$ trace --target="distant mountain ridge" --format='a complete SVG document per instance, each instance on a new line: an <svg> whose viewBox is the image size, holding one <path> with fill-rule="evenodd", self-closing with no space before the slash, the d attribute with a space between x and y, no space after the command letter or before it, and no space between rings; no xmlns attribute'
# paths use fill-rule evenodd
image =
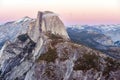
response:
<svg viewBox="0 0 120 80"><path fill-rule="evenodd" d="M66 27L73 29L78 29L82 31L82 30L89 31L91 30L92 31L103 34L107 36L111 37L111 38L115 43L115 41L119 41L120 39L120 35L119 37L120 31L120 24L116 24L106 25L100 24L102 25L71 25Z"/></svg>
<svg viewBox="0 0 120 80"><path fill-rule="evenodd" d="M73 26L68 26L67 29L67 31L71 39L72 40L77 43L83 44L90 47L101 51L104 52L109 55L116 58L120 59L120 47L119 40L120 36L118 35L120 35L119 31L120 29L120 25L99 25L95 26L83 25L84 26L76 25L71 25ZM109 30L109 26L111 26L110 28ZM108 27L105 27L106 26Z"/></svg>

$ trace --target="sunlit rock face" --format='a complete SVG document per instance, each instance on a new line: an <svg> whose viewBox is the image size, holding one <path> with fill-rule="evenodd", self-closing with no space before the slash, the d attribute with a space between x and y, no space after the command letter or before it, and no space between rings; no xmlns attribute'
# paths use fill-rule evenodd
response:
<svg viewBox="0 0 120 80"><path fill-rule="evenodd" d="M46 11L45 13L44 11L42 18L43 18L42 23L43 24L42 27L42 31L47 32L45 31L49 31L53 34L56 34L61 36L65 39L69 39L68 35L66 31L65 27L63 23L58 16L58 15L52 12Z"/></svg>
<svg viewBox="0 0 120 80"><path fill-rule="evenodd" d="M108 79L109 80L113 79L118 80L120 79L119 75L120 73L120 62L114 59L113 59L106 55L98 51L92 49L85 46L76 44L70 41L63 24L57 15L56 15L52 12L46 11L48 12L38 12L38 15L37 20L30 23L27 33L19 35L13 42L6 42L2 49L0 57L0 80L104 80ZM61 31L59 29L60 27Z"/></svg>
<svg viewBox="0 0 120 80"><path fill-rule="evenodd" d="M67 40L69 40L69 37L66 31L65 27L63 23L59 18L57 14L54 13L49 11L41 12L39 11L37 15L37 19L36 22L30 24L30 26L33 26L29 28L31 29L28 30L28 34L31 38L33 41L37 42L37 39L40 37L41 33L42 32L47 33L51 33L62 37Z"/></svg>

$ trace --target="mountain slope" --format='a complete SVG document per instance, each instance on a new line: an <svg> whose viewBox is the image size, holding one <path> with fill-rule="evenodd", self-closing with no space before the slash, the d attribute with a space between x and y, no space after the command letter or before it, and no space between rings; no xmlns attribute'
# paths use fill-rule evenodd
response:
<svg viewBox="0 0 120 80"><path fill-rule="evenodd" d="M2 47L5 42L5 41L10 40L10 41L14 41L15 39L18 35L26 33L29 25L30 23L31 22L35 20L28 17L24 17L16 21L8 22L2 25L0 25L0 49Z"/></svg>
<svg viewBox="0 0 120 80"><path fill-rule="evenodd" d="M105 33L104 35L104 31L103 33L100 26L100 29L96 29L98 28L94 26L72 26L74 27L69 27L68 26L67 31L72 41L77 42L75 43L83 44L87 46L101 51L110 56L115 58L120 59L120 48L118 43L117 45L117 43L113 41L111 37L106 35ZM112 30L111 28L110 30ZM115 34L114 36L116 36Z"/></svg>
<svg viewBox="0 0 120 80"><path fill-rule="evenodd" d="M115 43L115 41L119 41L120 39L120 35L119 37L120 31L120 24L115 24L117 25L112 24L110 25L76 25L68 26L68 28L77 29L79 29L81 31L92 31L97 32L101 34L103 34L107 36L111 37L111 38Z"/></svg>
<svg viewBox="0 0 120 80"><path fill-rule="evenodd" d="M37 21L31 22L27 33L19 35L13 42L6 42L4 46L2 47L0 55L0 65L1 63L0 70L0 79L3 80L85 80L83 79L90 80L94 80L98 79L104 80L108 79L109 80L114 79L119 80L120 78L119 76L120 72L120 64L119 60L117 60L113 59L106 55L98 51L92 49L85 46L76 44L70 41L70 40L66 31L64 26L62 25L61 21L58 16L54 15L53 11L52 13L47 11L47 13L45 12L38 12L38 15L42 14L43 15L37 17ZM60 27L62 31L60 32L58 31L56 35L55 30L56 30L55 26L58 28ZM41 24L44 17L46 17L47 21L45 19L44 23L46 23L44 26L44 31L43 28L43 24ZM42 16L50 13L50 17L48 16ZM54 21L54 17L55 17L56 22L55 22ZM57 21L60 24L56 24ZM52 28L48 30L47 28ZM49 20L51 20L50 24ZM49 22L49 26L47 26L48 24ZM60 26L56 26L58 25L60 25Z"/></svg>

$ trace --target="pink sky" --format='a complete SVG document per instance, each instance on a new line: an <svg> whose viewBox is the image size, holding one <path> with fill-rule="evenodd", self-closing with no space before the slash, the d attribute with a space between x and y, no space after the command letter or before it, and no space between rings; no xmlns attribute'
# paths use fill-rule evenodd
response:
<svg viewBox="0 0 120 80"><path fill-rule="evenodd" d="M5 22L19 19L25 16L30 16L28 17L36 18L37 12L40 11L45 11L47 10L52 11L58 14L59 14L60 17L66 25L71 24L120 24L120 0L0 0L0 23L1 23Z"/></svg>

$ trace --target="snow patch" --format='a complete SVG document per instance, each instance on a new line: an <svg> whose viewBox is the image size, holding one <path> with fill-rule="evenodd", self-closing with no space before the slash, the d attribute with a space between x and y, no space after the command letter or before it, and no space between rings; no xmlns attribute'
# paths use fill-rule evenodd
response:
<svg viewBox="0 0 120 80"><path fill-rule="evenodd" d="M14 23L18 23L22 22L31 21L32 19L26 16L27 17L24 17L14 22Z"/></svg>

